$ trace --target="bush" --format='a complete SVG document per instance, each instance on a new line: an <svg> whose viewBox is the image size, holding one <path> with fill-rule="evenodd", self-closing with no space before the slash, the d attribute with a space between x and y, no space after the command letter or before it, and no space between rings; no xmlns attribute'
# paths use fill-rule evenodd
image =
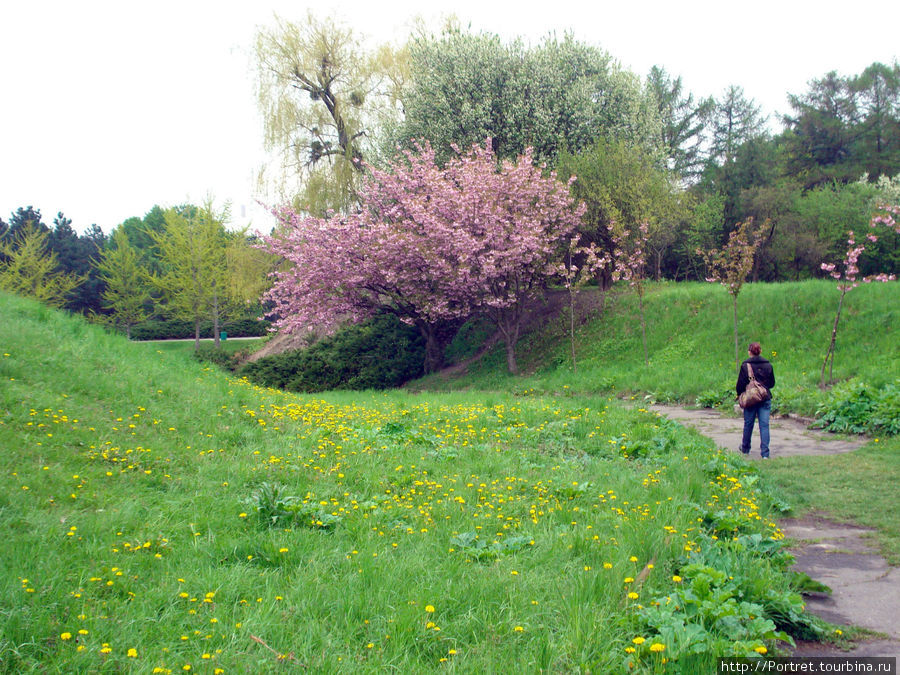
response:
<svg viewBox="0 0 900 675"><path fill-rule="evenodd" d="M213 345L208 343L203 343L193 353L193 358L203 363L211 363L226 370L234 370L235 359L235 355Z"/></svg>
<svg viewBox="0 0 900 675"><path fill-rule="evenodd" d="M900 433L900 379L894 383L885 385L882 389L874 391L863 382L853 381L834 389L828 399L817 410L818 419L814 425L829 431L843 433L881 433L893 435Z"/></svg>
<svg viewBox="0 0 900 675"><path fill-rule="evenodd" d="M416 329L401 322L393 315L380 315L367 322L347 328L307 348L262 358L243 367L240 373L256 384L301 392L316 392L335 389L382 389L396 387L423 374L424 352L424 340Z"/></svg>
<svg viewBox="0 0 900 675"><path fill-rule="evenodd" d="M193 322L176 319L160 320L156 319L143 322L132 327L131 336L133 340L194 339L194 327ZM268 334L270 322L253 318L247 317L226 322L220 324L220 332L225 332L230 337L262 337ZM200 338L213 338L213 322L205 321L200 324Z"/></svg>

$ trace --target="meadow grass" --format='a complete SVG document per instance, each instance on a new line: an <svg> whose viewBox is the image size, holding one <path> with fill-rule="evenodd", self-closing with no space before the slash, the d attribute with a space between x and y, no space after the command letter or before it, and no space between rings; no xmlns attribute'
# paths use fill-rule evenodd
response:
<svg viewBox="0 0 900 675"><path fill-rule="evenodd" d="M449 380L434 375L414 384L417 389L452 390L498 389L556 396L608 391L629 400L692 404L720 403L723 414L733 414L735 371L731 298L720 285L700 283L651 283L645 299L650 365L644 363L636 295L622 288L611 293L602 312L583 313L576 336L576 369L572 368L567 315L525 336L518 351L526 374L515 378L505 373L505 356L499 348L471 366L467 375ZM833 374L838 385L823 391L818 386L821 367L830 338L839 295L832 281L808 281L794 283L745 285L739 296L739 333L742 351L752 339L762 343L763 355L773 362L777 378L772 402L774 411L813 417L833 394L861 382L874 389L900 381L900 346L896 326L900 324L900 287L897 283L862 285L847 294L838 330ZM900 536L897 529L898 489L900 474L900 437L873 437L861 451L839 456L780 459L759 467L767 481L791 504L795 515L816 512L875 528L883 554L894 564L900 564Z"/></svg>
<svg viewBox="0 0 900 675"><path fill-rule="evenodd" d="M755 467L662 417L604 394L545 396L530 392L351 392L302 397L255 387L177 353L158 353L36 303L0 294L0 513L0 663L5 672L265 672L306 669L316 672L538 672L689 672L713 667L717 655L758 655L795 635L822 634L822 626L804 616L780 547L781 533Z"/></svg>
<svg viewBox="0 0 900 675"><path fill-rule="evenodd" d="M189 355L194 352L194 340L151 340L147 341L136 341L137 344L145 345L150 349L161 352L181 352ZM265 338L241 339L232 338L220 342L220 348L224 353L231 354L240 351L253 352L265 342ZM214 345L214 339L200 339L200 345Z"/></svg>

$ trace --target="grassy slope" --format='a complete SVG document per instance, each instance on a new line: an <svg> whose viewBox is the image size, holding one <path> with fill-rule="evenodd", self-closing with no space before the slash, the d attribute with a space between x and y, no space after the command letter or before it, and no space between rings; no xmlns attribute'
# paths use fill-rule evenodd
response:
<svg viewBox="0 0 900 675"><path fill-rule="evenodd" d="M620 293L607 302L607 310L583 323L577 332L577 372L572 372L567 317L523 338L518 351L528 376L511 377L505 373L505 359L499 348L472 369L468 376L448 381L435 375L415 385L423 388L531 390L540 393L611 391L664 401L694 403L697 396L708 392L727 395L725 411L728 415L735 377L731 297L720 285L679 283L651 285L645 298L650 367L644 365L637 302L633 293ZM828 395L817 386L839 296L832 282L811 281L799 283L745 285L739 297L739 333L742 351L750 340L761 341L765 356L773 362L777 376L774 403L777 410L811 416ZM800 512L821 511L877 529L883 552L894 564L900 564L900 530L896 516L900 502L900 437L874 439L858 453L834 457L801 458L772 462L762 469L768 478ZM846 296L838 333L834 378L845 383L860 381L877 388L900 378L900 283L861 285Z"/></svg>
<svg viewBox="0 0 900 675"><path fill-rule="evenodd" d="M678 655L679 618L666 614L669 628L651 629L640 605L677 592L689 559L726 570L721 585L739 584L744 597L776 601L789 587L770 553L727 543L733 531L773 533L768 507L754 486L754 469L732 455L716 454L698 435L600 396L544 397L472 392L444 395L346 393L313 398L260 390L203 367L181 354L156 354L75 318L0 293L0 538L0 663L7 672L178 672L189 666L196 672L270 672L285 666L331 672L436 671L451 666L463 672L488 672L502 662L511 671L618 671L637 658L636 672L650 672L662 657L648 650L653 641L666 640L668 656ZM264 482L281 483L305 515L270 528L248 499ZM714 653L748 653L762 645L759 609L751 606L746 638L699 633ZM635 649L634 636L648 638Z"/></svg>
<svg viewBox="0 0 900 675"><path fill-rule="evenodd" d="M731 391L736 375L731 297L720 285L695 283L650 284L644 299L650 366L644 364L637 298L633 293L617 290L608 298L605 310L579 317L576 339L577 370L573 373L567 316L522 338L517 349L524 376L513 378L506 374L504 356L500 347L470 369L470 375L447 382L436 375L421 384L428 388L531 389L550 393L564 388L577 392L615 391L621 393L652 393L657 400L694 402L695 396L708 391ZM746 344L755 339L763 345L763 354L775 364L777 378L776 403L793 412L812 414L820 397L817 387L821 366L830 338L838 297L834 284L822 281L795 283L745 285L738 299L740 358L746 358ZM837 354L834 365L835 381L857 377L876 387L900 377L900 346L896 326L900 324L900 284L862 285L847 295L838 332Z"/></svg>

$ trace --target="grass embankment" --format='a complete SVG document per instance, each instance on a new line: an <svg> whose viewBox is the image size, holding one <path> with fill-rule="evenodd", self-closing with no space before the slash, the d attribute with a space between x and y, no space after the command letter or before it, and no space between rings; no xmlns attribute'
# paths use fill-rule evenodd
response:
<svg viewBox="0 0 900 675"><path fill-rule="evenodd" d="M178 352L190 355L196 350L194 340L149 340L147 341L137 341L138 344L144 345L150 349L161 352ZM232 338L220 342L219 349L226 354L230 355L240 351L250 353L259 348L266 338L258 338L242 339ZM214 346L214 339L200 339L201 347L208 348Z"/></svg>
<svg viewBox="0 0 900 675"><path fill-rule="evenodd" d="M721 404L724 414L732 414L735 374L731 297L720 285L695 283L650 284L645 301L650 366L644 363L636 295L626 290L609 296L604 312L584 313L576 335L577 368L573 373L567 316L524 337L518 350L527 375L513 378L505 373L505 356L499 348L471 367L468 375L452 380L430 377L416 385L436 389L509 389L547 395L613 392L642 401ZM764 356L774 363L777 379L773 402L774 410L810 416L856 388L873 392L900 381L900 283L861 285L846 296L838 333L833 375L838 384L823 393L817 386L837 307L838 293L833 282L810 281L799 283L745 285L739 297L739 328L741 360L748 342L761 341ZM841 456L782 459L760 467L767 481L777 486L798 513L819 511L877 529L883 552L892 563L900 565L900 533L896 515L900 506L900 437L878 434L860 451ZM773 438L773 453L777 458L777 437Z"/></svg>
<svg viewBox="0 0 900 675"><path fill-rule="evenodd" d="M0 663L6 672L263 672L307 668L312 672L549 671L652 672L695 672L713 669L716 654L754 654L777 647L779 628L806 635L815 632L790 586L770 506L753 467L673 423L602 396L553 397L472 392L451 394L359 393L306 397L255 388L177 354L159 355L70 316L0 293L0 538Z"/></svg>

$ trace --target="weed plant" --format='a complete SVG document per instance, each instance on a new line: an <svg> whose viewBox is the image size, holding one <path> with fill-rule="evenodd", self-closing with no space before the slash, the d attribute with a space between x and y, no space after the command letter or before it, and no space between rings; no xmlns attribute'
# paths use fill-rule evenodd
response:
<svg viewBox="0 0 900 675"><path fill-rule="evenodd" d="M713 669L717 655L757 656L824 627L801 612L770 500L760 489L757 471L739 457L716 450L704 438L645 409L622 405L603 393L548 397L531 391L484 393L335 392L312 397L256 387L177 353L159 354L32 302L0 294L0 503L0 613L0 662L6 672L349 672L536 672L694 672Z"/></svg>

